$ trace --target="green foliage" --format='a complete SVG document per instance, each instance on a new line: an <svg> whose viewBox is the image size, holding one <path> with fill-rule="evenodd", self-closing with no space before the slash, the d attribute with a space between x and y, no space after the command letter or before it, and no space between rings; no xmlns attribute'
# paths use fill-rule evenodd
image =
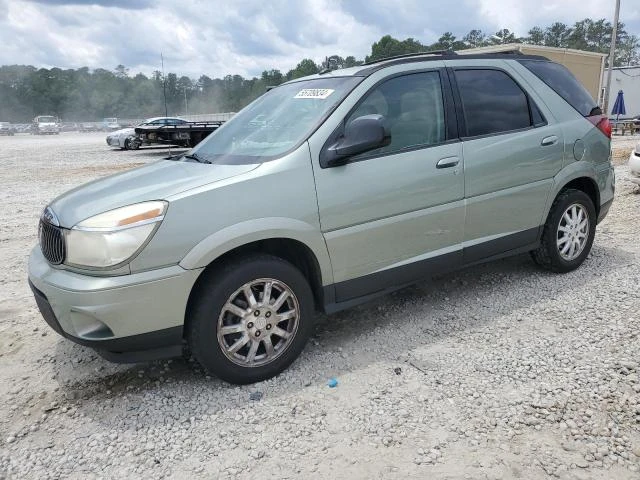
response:
<svg viewBox="0 0 640 480"><path fill-rule="evenodd" d="M170 115L184 114L186 97L190 114L237 111L265 92L267 87L279 85L285 81L317 73L326 68L332 69L352 67L364 63L353 56L330 55L319 65L312 59L303 59L292 69L285 74L277 70L265 70L259 78L246 79L238 75L229 75L222 78L213 78L203 75L196 80L170 72L164 78L161 71L154 71L150 78L141 73L131 76L126 65L117 65L114 70L98 69L91 71L86 67L75 69L38 69L32 66L13 65L0 67L0 121L27 122L38 114L52 114L68 121L99 120L106 117L139 118L161 115L165 112L163 90L166 91L167 109ZM530 29L527 37L517 38L509 29L503 29L492 35L487 35L480 30L473 29L459 39L451 32L446 32L433 44L424 44L413 38L402 40L386 35L372 45L370 54L364 60L371 61L393 56L435 50L459 50L497 44L521 42L531 44L609 53L613 25L604 19L584 19L571 26L558 22L545 27L536 26ZM620 22L618 29L618 46L614 66L640 64L640 41L637 36L628 34Z"/></svg>
<svg viewBox="0 0 640 480"><path fill-rule="evenodd" d="M412 38L408 38L402 41L395 39L389 35L385 35L377 42L373 43L372 48L371 55L367 56L365 60L367 62L389 57L426 51L426 47L418 41Z"/></svg>

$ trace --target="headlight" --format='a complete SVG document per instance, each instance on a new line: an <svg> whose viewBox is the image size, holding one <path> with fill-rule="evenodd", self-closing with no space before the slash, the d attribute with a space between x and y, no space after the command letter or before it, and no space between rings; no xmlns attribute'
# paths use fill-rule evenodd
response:
<svg viewBox="0 0 640 480"><path fill-rule="evenodd" d="M67 232L66 239L67 258L66 263L82 267L103 268L116 266L130 259L148 242L164 217L168 204L164 201L152 201L115 209L89 218L79 223Z"/></svg>

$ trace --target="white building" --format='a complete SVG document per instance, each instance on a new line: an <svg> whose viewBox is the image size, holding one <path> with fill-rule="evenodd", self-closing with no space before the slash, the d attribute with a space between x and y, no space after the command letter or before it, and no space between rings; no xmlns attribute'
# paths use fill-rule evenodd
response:
<svg viewBox="0 0 640 480"><path fill-rule="evenodd" d="M629 67L623 67L613 68L611 84L611 93L609 103L609 110L608 114L610 114L614 104L617 95L620 90L623 91L626 113L625 117L630 118L640 115L640 66L633 66Z"/></svg>

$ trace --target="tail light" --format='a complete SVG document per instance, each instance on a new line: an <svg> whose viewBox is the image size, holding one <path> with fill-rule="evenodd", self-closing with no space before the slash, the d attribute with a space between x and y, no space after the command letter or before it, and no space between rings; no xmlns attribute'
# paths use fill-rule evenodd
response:
<svg viewBox="0 0 640 480"><path fill-rule="evenodd" d="M593 115L586 118L606 136L611 140L612 132L612 127L611 123L606 115Z"/></svg>

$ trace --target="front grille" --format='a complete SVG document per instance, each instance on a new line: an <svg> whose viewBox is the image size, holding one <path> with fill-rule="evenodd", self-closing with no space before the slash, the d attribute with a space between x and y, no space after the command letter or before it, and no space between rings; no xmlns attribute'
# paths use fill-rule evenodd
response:
<svg viewBox="0 0 640 480"><path fill-rule="evenodd" d="M64 235L62 229L40 219L39 230L39 236L40 246L44 256L51 263L57 265L62 263L65 258L65 248Z"/></svg>

